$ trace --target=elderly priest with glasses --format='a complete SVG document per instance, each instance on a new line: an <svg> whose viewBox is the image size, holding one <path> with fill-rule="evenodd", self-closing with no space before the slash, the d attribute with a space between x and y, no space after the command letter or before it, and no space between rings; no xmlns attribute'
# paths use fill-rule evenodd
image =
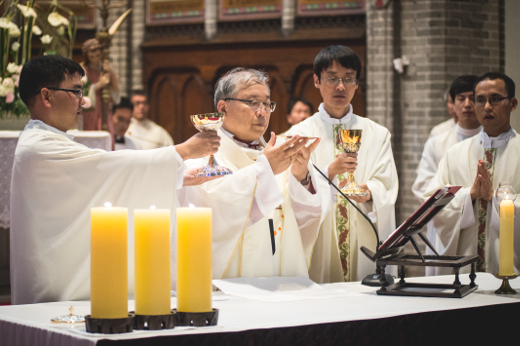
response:
<svg viewBox="0 0 520 346"><path fill-rule="evenodd" d="M455 197L433 220L434 227L446 250L445 255L479 255L476 271L498 273L499 239L499 223L498 207L493 195L500 183L510 182L518 194L520 187L520 137L510 124L511 112L517 108L518 102L515 96L515 84L511 78L501 73L490 72L480 76L474 87L475 107L477 118L482 126L480 133L451 147L440 162L436 175L429 184L427 195L431 195L436 189L448 184L463 186ZM515 218L516 225L514 266L517 273L520 268L520 217ZM518 198L514 203L516 211L520 208L520 201ZM469 265L463 269L469 270Z"/></svg>
<svg viewBox="0 0 520 346"><path fill-rule="evenodd" d="M12 304L23 304L53 301L81 300L90 298L90 209L110 202L115 206L127 207L130 213L135 208L148 208L152 205L173 210L177 204L176 191L183 183L183 160L207 155L216 152L219 145L219 138L215 131L201 132L180 145L147 151L131 150L108 152L98 149L91 149L73 141L67 131L76 127L81 120L83 99L81 78L85 73L82 67L74 61L58 56L50 55L36 58L25 64L21 73L19 85L20 95L30 111L31 119L20 136L15 153L11 190L11 266ZM129 269L129 294L133 293L133 270ZM133 248L133 228L129 227L129 249ZM133 267L133 251L129 251L129 266Z"/></svg>
<svg viewBox="0 0 520 346"><path fill-rule="evenodd" d="M321 200L315 174L309 166L309 156L319 142L301 138L296 136L275 147L276 138L272 132L268 144L262 138L268 126L271 115L276 105L271 101L267 74L253 69L235 68L222 77L216 84L214 99L217 110L226 113L220 131L221 145L215 157L219 165L227 167L234 173L198 186L186 187L179 191L179 199L183 205L209 206L213 208L213 279L244 277L290 276L307 276L313 247L316 239L321 215ZM202 167L208 160L187 160L188 167Z"/></svg>

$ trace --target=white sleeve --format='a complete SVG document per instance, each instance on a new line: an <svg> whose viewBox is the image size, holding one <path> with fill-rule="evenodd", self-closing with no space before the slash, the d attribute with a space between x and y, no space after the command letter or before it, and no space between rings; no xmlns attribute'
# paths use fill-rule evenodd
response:
<svg viewBox="0 0 520 346"><path fill-rule="evenodd" d="M257 178L257 186L254 199L251 208L250 217L248 223L248 227L259 221L284 202L284 199L276 181L275 176L265 155L260 155L257 160L253 165Z"/></svg>
<svg viewBox="0 0 520 346"><path fill-rule="evenodd" d="M419 164L416 171L417 176L415 181L411 188L412 192L418 200L423 204L425 200L424 195L431 179L435 176L438 166L437 162L435 162L435 143L437 138L434 137L426 141Z"/></svg>
<svg viewBox="0 0 520 346"><path fill-rule="evenodd" d="M312 166L309 161L308 167L310 176L315 193L313 194L309 191L290 173L289 174L288 184L289 190L289 194L297 223L300 228L304 227L310 223L314 222L316 219L320 220L322 209L321 196L313 169L312 171Z"/></svg>
<svg viewBox="0 0 520 346"><path fill-rule="evenodd" d="M469 187L466 191L464 205L461 217L460 226L461 230L472 226L475 225L476 221L473 205L470 192L470 191Z"/></svg>

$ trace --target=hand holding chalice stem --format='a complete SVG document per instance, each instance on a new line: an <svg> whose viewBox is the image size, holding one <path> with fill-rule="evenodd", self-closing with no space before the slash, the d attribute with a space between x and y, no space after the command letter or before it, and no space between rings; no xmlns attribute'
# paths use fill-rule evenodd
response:
<svg viewBox="0 0 520 346"><path fill-rule="evenodd" d="M217 112L215 113L210 113L194 115L190 116L192 123L197 130L201 131L211 131L209 130L217 131L222 125L225 113L221 112ZM209 159L208 165L202 168L196 175L196 177L211 177L227 175L232 174L231 170L218 164L212 153Z"/></svg>
<svg viewBox="0 0 520 346"><path fill-rule="evenodd" d="M352 130L339 130L340 139L343 150L347 153L356 153L359 151L361 144L362 130L354 129ZM341 190L346 196L367 196L368 192L362 188L356 183L353 172L348 172L347 183Z"/></svg>

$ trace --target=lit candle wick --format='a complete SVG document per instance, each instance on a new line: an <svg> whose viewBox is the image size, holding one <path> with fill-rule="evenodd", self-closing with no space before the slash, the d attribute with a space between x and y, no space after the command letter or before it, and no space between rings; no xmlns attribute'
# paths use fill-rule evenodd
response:
<svg viewBox="0 0 520 346"><path fill-rule="evenodd" d="M156 206L155 205L151 205L150 208L151 210L155 210L156 208Z"/></svg>
<svg viewBox="0 0 520 346"><path fill-rule="evenodd" d="M195 208L194 204L189 203L188 207L189 206L191 208Z"/></svg>
<svg viewBox="0 0 520 346"><path fill-rule="evenodd" d="M112 204L109 202L105 202L104 205L107 209L108 208L112 207Z"/></svg>

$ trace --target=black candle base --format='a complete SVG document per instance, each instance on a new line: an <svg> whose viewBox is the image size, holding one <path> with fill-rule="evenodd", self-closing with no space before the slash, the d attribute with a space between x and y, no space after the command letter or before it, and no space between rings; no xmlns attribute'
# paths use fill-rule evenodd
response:
<svg viewBox="0 0 520 346"><path fill-rule="evenodd" d="M184 312L180 312L175 309L172 311L176 311L176 326L194 326L198 327L211 326L217 325L218 319L218 315L219 309L214 309L210 312L200 312L196 313Z"/></svg>
<svg viewBox="0 0 520 346"><path fill-rule="evenodd" d="M173 309L170 314L162 315L143 315L135 314L134 325L134 329L143 330L150 330L173 329L176 321L176 313Z"/></svg>
<svg viewBox="0 0 520 346"><path fill-rule="evenodd" d="M98 318L93 318L89 315L85 315L85 320L86 328L87 332L92 333L112 334L127 333L133 331L134 319L134 314L130 313L129 312L129 316L125 318L110 319Z"/></svg>

